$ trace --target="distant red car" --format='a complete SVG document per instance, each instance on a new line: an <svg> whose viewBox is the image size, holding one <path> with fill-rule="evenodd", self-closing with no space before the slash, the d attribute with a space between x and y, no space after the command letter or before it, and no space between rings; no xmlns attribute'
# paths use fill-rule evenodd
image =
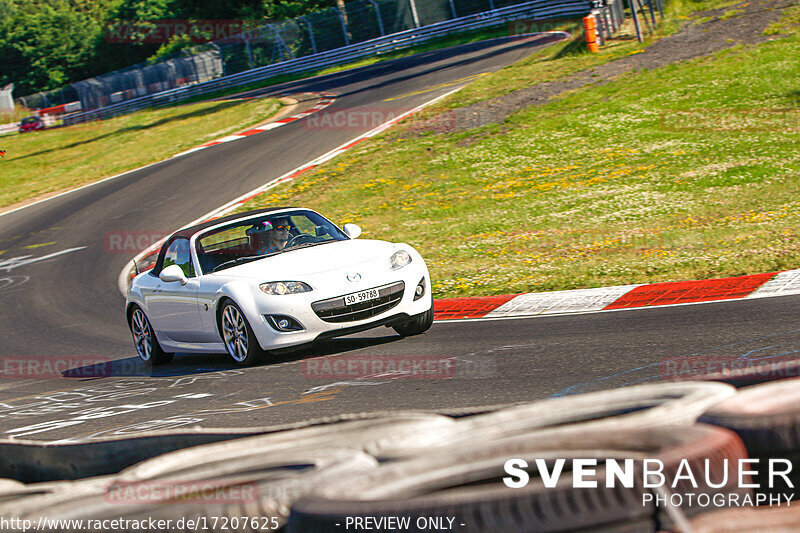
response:
<svg viewBox="0 0 800 533"><path fill-rule="evenodd" d="M19 128L19 132L22 133L32 131L45 129L45 125L43 120L38 116L30 116L23 119L20 123Z"/></svg>

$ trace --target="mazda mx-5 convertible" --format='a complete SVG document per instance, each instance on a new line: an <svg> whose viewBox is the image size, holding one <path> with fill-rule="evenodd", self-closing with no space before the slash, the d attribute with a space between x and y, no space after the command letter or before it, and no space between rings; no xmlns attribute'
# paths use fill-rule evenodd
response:
<svg viewBox="0 0 800 533"><path fill-rule="evenodd" d="M140 359L152 365L170 361L174 353L204 353L227 352L239 365L253 364L263 353L381 326L391 326L399 335L408 336L425 332L433 322L433 304L429 274L423 258L412 246L376 240L357 239L362 230L355 224L345 224L342 229L312 210L296 208L276 208L239 213L180 230L165 240L153 269L136 275L129 289L126 306L127 318Z"/></svg>

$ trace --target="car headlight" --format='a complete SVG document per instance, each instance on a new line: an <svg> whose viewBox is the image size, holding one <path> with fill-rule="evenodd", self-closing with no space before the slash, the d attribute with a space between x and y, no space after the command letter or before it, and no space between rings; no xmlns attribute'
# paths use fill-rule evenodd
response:
<svg viewBox="0 0 800 533"><path fill-rule="evenodd" d="M279 281L277 282L269 282L260 284L259 287L261 291L269 295L281 295L308 292L313 289L305 283L297 281Z"/></svg>
<svg viewBox="0 0 800 533"><path fill-rule="evenodd" d="M409 264L412 260L410 254L404 250L399 250L393 254L390 258L390 264L392 270L397 270Z"/></svg>

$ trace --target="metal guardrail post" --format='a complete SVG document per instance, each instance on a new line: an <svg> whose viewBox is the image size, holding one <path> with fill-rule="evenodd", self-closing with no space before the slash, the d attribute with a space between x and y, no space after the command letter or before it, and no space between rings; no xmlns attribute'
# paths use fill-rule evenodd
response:
<svg viewBox="0 0 800 533"><path fill-rule="evenodd" d="M209 42L210 45L214 47L217 51L219 55L220 65L221 63L222 69L222 77L226 76L225 61L224 61L222 52L221 48L217 44L213 42ZM142 79L144 79L144 75L143 74Z"/></svg>
<svg viewBox="0 0 800 533"><path fill-rule="evenodd" d="M241 38L245 41L245 44L246 52L248 59L248 64L250 69L254 69L254 61L251 48L249 42L249 41L243 34Z"/></svg>
<svg viewBox="0 0 800 533"><path fill-rule="evenodd" d="M380 13L380 9L377 3L373 0L366 0L375 8L376 16L381 36L385 35L385 32L383 24L382 17Z"/></svg>
<svg viewBox="0 0 800 533"><path fill-rule="evenodd" d="M652 23L652 33L654 33L657 27L655 12L653 5L653 0L646 0L649 10L650 16Z"/></svg>
<svg viewBox="0 0 800 533"><path fill-rule="evenodd" d="M346 45L350 45L350 41L349 36L347 30L345 15L341 10L336 7L333 7L336 11L341 24L344 40Z"/></svg>
<svg viewBox="0 0 800 533"><path fill-rule="evenodd" d="M629 2L631 13L634 23L636 35L639 42L643 42L643 38L638 18L637 10L638 8L638 4L637 0L629 0Z"/></svg>
<svg viewBox="0 0 800 533"><path fill-rule="evenodd" d="M411 10L414 24L415 28L420 28L420 24L417 10L415 0L408 0L410 5Z"/></svg>
<svg viewBox="0 0 800 533"><path fill-rule="evenodd" d="M293 59L295 58L282 36L275 28L272 24L266 24L272 30L279 45L283 50L286 55Z"/></svg>
<svg viewBox="0 0 800 533"><path fill-rule="evenodd" d="M313 54L317 54L318 52L314 36L312 24L304 17L302 16L297 18L303 21L307 25L309 36L310 41L312 48Z"/></svg>

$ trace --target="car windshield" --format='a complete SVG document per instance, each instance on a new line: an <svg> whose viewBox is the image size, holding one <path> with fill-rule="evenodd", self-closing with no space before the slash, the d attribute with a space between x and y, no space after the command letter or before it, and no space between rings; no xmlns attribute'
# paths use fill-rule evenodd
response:
<svg viewBox="0 0 800 533"><path fill-rule="evenodd" d="M22 120L22 124L25 125L32 124L38 122L38 117L27 117Z"/></svg>
<svg viewBox="0 0 800 533"><path fill-rule="evenodd" d="M301 248L337 241L348 240L347 236L332 223L320 215L309 211L291 211L274 214L266 214L237 221L225 226L208 231L198 238L196 246L199 260L203 273L209 273L263 257L285 253Z"/></svg>

